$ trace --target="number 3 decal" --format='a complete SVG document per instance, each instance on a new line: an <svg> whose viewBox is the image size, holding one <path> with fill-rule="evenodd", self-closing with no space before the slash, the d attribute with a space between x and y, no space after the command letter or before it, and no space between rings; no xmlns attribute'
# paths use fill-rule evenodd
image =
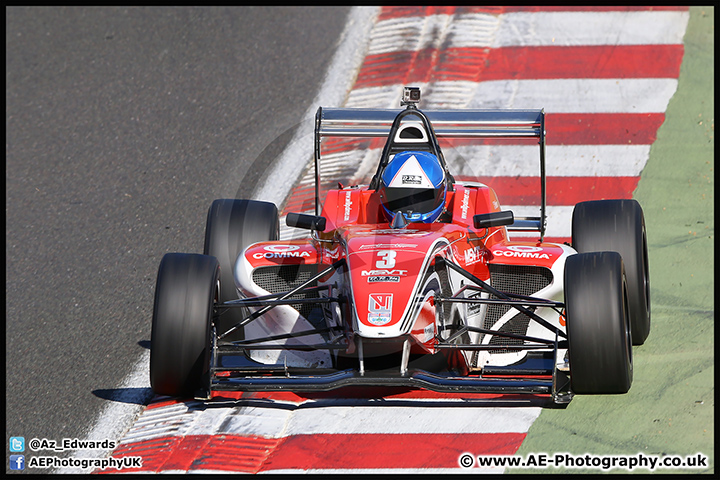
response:
<svg viewBox="0 0 720 480"><path fill-rule="evenodd" d="M390 269L394 268L395 264L396 251L390 250L381 250L377 251L378 255L381 259L376 262L376 269Z"/></svg>

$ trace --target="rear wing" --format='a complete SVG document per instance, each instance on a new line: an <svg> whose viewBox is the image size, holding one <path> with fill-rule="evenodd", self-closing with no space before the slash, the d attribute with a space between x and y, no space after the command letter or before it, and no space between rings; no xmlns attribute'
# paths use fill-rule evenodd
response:
<svg viewBox="0 0 720 480"><path fill-rule="evenodd" d="M545 114L543 109L522 110L518 109L434 110L421 110L410 107L403 109L368 109L326 108L320 107L316 113L314 157L316 182L315 191L315 214L320 215L320 171L321 141L323 137L388 137L396 117L411 108L417 115L424 115L429 122L432 130L428 135L434 134L436 138L537 138L539 146L541 191L540 208L540 217L516 217L514 224L507 229L518 231L540 231L541 241L544 236L546 224L545 122Z"/></svg>

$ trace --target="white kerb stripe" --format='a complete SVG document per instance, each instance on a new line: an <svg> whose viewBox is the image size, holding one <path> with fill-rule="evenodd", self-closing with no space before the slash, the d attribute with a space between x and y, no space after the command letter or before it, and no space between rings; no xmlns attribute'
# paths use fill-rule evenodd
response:
<svg viewBox="0 0 720 480"><path fill-rule="evenodd" d="M378 22L373 29L367 54L372 55L419 50L440 45L445 49L454 48L493 48L523 46L571 46L626 45L681 44L689 17L689 11L613 11L607 12L581 11L577 12L516 12L498 15L480 12L455 15L440 14L436 15L392 18Z"/></svg>
<svg viewBox="0 0 720 480"><path fill-rule="evenodd" d="M273 438L312 434L411 434L415 433L438 434L471 433L477 434L526 432L541 410L535 407L492 408L493 415L488 415L488 407L440 407L424 402L417 402L418 406L335 406L329 404L316 408L253 407L245 406L230 408L202 408L201 404L194 404L192 409L184 403L155 408L145 413L140 421L128 433L123 443L135 443L167 436L210 435L251 435Z"/></svg>
<svg viewBox="0 0 720 480"><path fill-rule="evenodd" d="M429 83L422 90L428 94L423 96L422 105L425 109L438 108L432 104L443 99L435 99L436 93L448 90L457 90L466 95L464 108L544 108L546 112L559 113L660 113L665 112L668 102L677 89L677 79L656 78L652 79L640 78L636 79L559 79L537 80L502 80L473 83L452 81ZM403 86L399 84L381 87L369 87L352 90L348 99L348 108L399 108L399 99Z"/></svg>
<svg viewBox="0 0 720 480"><path fill-rule="evenodd" d="M374 406L330 407L324 408L321 415L313 408L296 410L290 419L285 435L310 434L405 434L422 433L426 434L503 433L526 432L542 410L536 407L492 408L493 415L488 415L488 409L483 407L440 407L421 405L417 407L383 407Z"/></svg>
<svg viewBox="0 0 720 480"><path fill-rule="evenodd" d="M469 108L544 108L546 112L561 113L663 113L677 88L677 78L631 78L629 79L560 79L538 80L506 80L479 82L473 96L474 100L469 103Z"/></svg>
<svg viewBox="0 0 720 480"><path fill-rule="evenodd" d="M495 37L493 47L524 46L561 46L681 44L689 17L689 11L655 11L601 12L587 11L585 12L515 12L501 15L500 27Z"/></svg>

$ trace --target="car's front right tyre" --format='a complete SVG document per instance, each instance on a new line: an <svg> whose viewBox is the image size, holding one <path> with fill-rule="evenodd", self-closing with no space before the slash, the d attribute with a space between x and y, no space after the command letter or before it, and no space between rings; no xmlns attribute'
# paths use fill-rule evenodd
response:
<svg viewBox="0 0 720 480"><path fill-rule="evenodd" d="M208 211L203 254L217 257L220 264L221 276L219 299L220 303L239 299L234 279L234 270L237 258L249 246L258 242L277 240L279 236L279 216L277 207L272 203L253 200L235 199L218 199L213 202ZM245 307L226 309L221 312L216 321L219 336L238 324L250 313ZM243 328L239 328L226 337L224 341L234 341L243 340L244 336Z"/></svg>
<svg viewBox="0 0 720 480"><path fill-rule="evenodd" d="M578 253L601 251L615 251L621 254L626 272L629 296L628 303L633 345L642 345L649 335L651 323L651 314L648 251L646 231L643 212L639 203L633 199L612 199L581 202L574 207L572 219L572 244Z"/></svg>
<svg viewBox="0 0 720 480"><path fill-rule="evenodd" d="M633 372L632 347L628 300L628 289L622 257L616 252L592 252L572 255L567 258L564 275L565 289L565 301L571 386L572 392L580 394L613 394L626 393L632 384Z"/></svg>

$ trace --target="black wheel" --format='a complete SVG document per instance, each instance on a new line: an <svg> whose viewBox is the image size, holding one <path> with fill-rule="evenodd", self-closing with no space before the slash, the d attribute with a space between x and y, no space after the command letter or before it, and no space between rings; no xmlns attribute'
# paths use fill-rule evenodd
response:
<svg viewBox="0 0 720 480"><path fill-rule="evenodd" d="M577 394L610 394L627 392L631 386L633 375L632 350L630 326L628 315L628 290L622 258L617 252L595 252L573 255L567 258L564 275L566 315L571 388Z"/></svg>
<svg viewBox="0 0 720 480"><path fill-rule="evenodd" d="M217 296L220 271L218 261L213 257L196 254L169 253L164 256L160 264L157 280L152 323L150 369L151 388L158 394L177 396L193 395L195 391L201 388L209 370L211 347L211 336L213 309Z"/></svg>
<svg viewBox="0 0 720 480"><path fill-rule="evenodd" d="M630 319L632 332L632 343L637 346L644 343L650 332L650 300L649 269L646 232L643 211L638 201L631 200L607 200L583 202L576 205L573 213L572 224L572 245L580 253L599 251L615 251L621 254L625 266L628 286Z"/></svg>
<svg viewBox="0 0 720 480"><path fill-rule="evenodd" d="M219 302L239 299L234 280L234 270L236 259L248 246L261 241L277 240L279 236L279 217L277 208L273 203L259 201L235 199L220 199L214 201L208 211L204 247L204 254L216 257L220 265L221 274ZM223 333L239 322L247 315L247 310L243 309L228 309L221 313L216 320L218 334ZM228 341L243 340L243 329L241 328L226 337Z"/></svg>

